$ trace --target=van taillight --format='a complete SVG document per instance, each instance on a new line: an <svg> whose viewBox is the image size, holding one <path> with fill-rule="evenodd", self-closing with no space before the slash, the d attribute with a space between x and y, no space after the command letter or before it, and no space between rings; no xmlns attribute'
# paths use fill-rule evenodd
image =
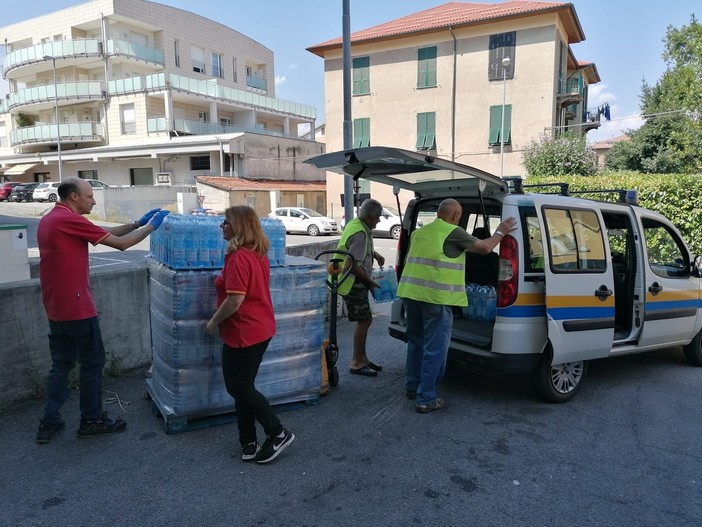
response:
<svg viewBox="0 0 702 527"><path fill-rule="evenodd" d="M506 235L502 240L500 244L500 252L499 271L497 293L497 307L506 307L512 305L516 300L518 293L518 282L519 278L518 273L518 245L516 239L510 235Z"/></svg>

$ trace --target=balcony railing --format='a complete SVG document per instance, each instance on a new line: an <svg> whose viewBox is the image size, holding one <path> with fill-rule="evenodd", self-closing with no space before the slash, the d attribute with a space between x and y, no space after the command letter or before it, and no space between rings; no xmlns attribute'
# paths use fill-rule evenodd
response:
<svg viewBox="0 0 702 527"><path fill-rule="evenodd" d="M104 137L103 129L100 123L89 121L75 123L62 123L58 126L58 130L60 134L61 141L80 142L103 141ZM36 125L19 128L11 131L10 140L12 146L20 145L30 143L57 143L57 125L55 124L34 124Z"/></svg>
<svg viewBox="0 0 702 527"><path fill-rule="evenodd" d="M248 75L246 77L246 84L247 86L267 92L267 83L266 79L260 77Z"/></svg>
<svg viewBox="0 0 702 527"><path fill-rule="evenodd" d="M285 100L273 98L243 90L222 86L210 81L199 80L192 78L170 74L168 78L173 89L220 99L225 102L236 103L248 106L272 110L310 119L315 119L316 111L314 107Z"/></svg>
<svg viewBox="0 0 702 527"><path fill-rule="evenodd" d="M107 54L123 56L161 65L165 65L164 52L161 50L146 46L142 44L135 43L124 40L115 40L107 40Z"/></svg>
<svg viewBox="0 0 702 527"><path fill-rule="evenodd" d="M162 91L167 89L166 78L166 73L159 73L150 75L113 80L108 82L108 91L110 95L121 95L137 93L149 91Z"/></svg>
<svg viewBox="0 0 702 527"><path fill-rule="evenodd" d="M58 58L95 57L102 55L101 42L96 39L79 39L77 40L65 40L45 43L14 51L6 55L3 64L2 70L4 75L11 70L18 67L39 62L46 62L44 57L48 56Z"/></svg>
<svg viewBox="0 0 702 527"><path fill-rule="evenodd" d="M55 101L56 99L63 100L104 99L105 95L101 82L95 81L93 82L86 82L68 83L53 85L47 85L27 88L10 93L7 100L8 104L7 109L10 110L18 106L37 104Z"/></svg>
<svg viewBox="0 0 702 527"><path fill-rule="evenodd" d="M280 132L268 129L261 125L252 126L224 125L200 121L180 119L174 119L174 126L172 131L177 134L188 135L206 135L236 133L242 133L246 132L280 136L285 136ZM157 117L147 119L147 129L149 133L169 132L165 117Z"/></svg>

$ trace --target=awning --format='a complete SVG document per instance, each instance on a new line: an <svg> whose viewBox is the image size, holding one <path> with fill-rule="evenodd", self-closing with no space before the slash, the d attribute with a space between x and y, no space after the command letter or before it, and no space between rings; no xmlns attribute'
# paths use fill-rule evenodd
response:
<svg viewBox="0 0 702 527"><path fill-rule="evenodd" d="M3 175L6 176L16 176L23 175L24 173L38 165L40 163L29 163L27 164L19 164L12 167L6 170Z"/></svg>

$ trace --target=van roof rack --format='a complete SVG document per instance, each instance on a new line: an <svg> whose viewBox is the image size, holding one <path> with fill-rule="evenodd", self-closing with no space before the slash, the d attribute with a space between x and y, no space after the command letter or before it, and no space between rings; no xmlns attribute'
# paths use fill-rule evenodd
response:
<svg viewBox="0 0 702 527"><path fill-rule="evenodd" d="M589 194L609 194L616 193L618 197L618 202L633 205L638 205L638 190L616 189L580 190L574 191L569 189L569 183L558 183L524 184L522 177L505 177L511 191L517 194L525 194L525 189L550 188L558 188L558 192L540 192L544 194L558 194L562 196L567 196Z"/></svg>

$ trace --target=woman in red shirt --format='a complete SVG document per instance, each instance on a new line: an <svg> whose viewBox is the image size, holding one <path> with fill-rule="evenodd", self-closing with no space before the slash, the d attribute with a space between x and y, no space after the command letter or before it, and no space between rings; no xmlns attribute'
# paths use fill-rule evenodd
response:
<svg viewBox="0 0 702 527"><path fill-rule="evenodd" d="M270 268L267 254L269 243L254 210L247 206L233 206L226 210L224 220L221 225L224 239L229 242L223 270L215 281L218 308L208 323L206 331L214 335L218 329L223 342L222 357L223 376L228 393L235 399L240 441L242 448L242 460L266 463L276 458L296 437L284 428L267 399L255 387L255 379L264 354L275 331L275 320L270 291ZM257 441L256 420L260 423L267 437L260 448Z"/></svg>

